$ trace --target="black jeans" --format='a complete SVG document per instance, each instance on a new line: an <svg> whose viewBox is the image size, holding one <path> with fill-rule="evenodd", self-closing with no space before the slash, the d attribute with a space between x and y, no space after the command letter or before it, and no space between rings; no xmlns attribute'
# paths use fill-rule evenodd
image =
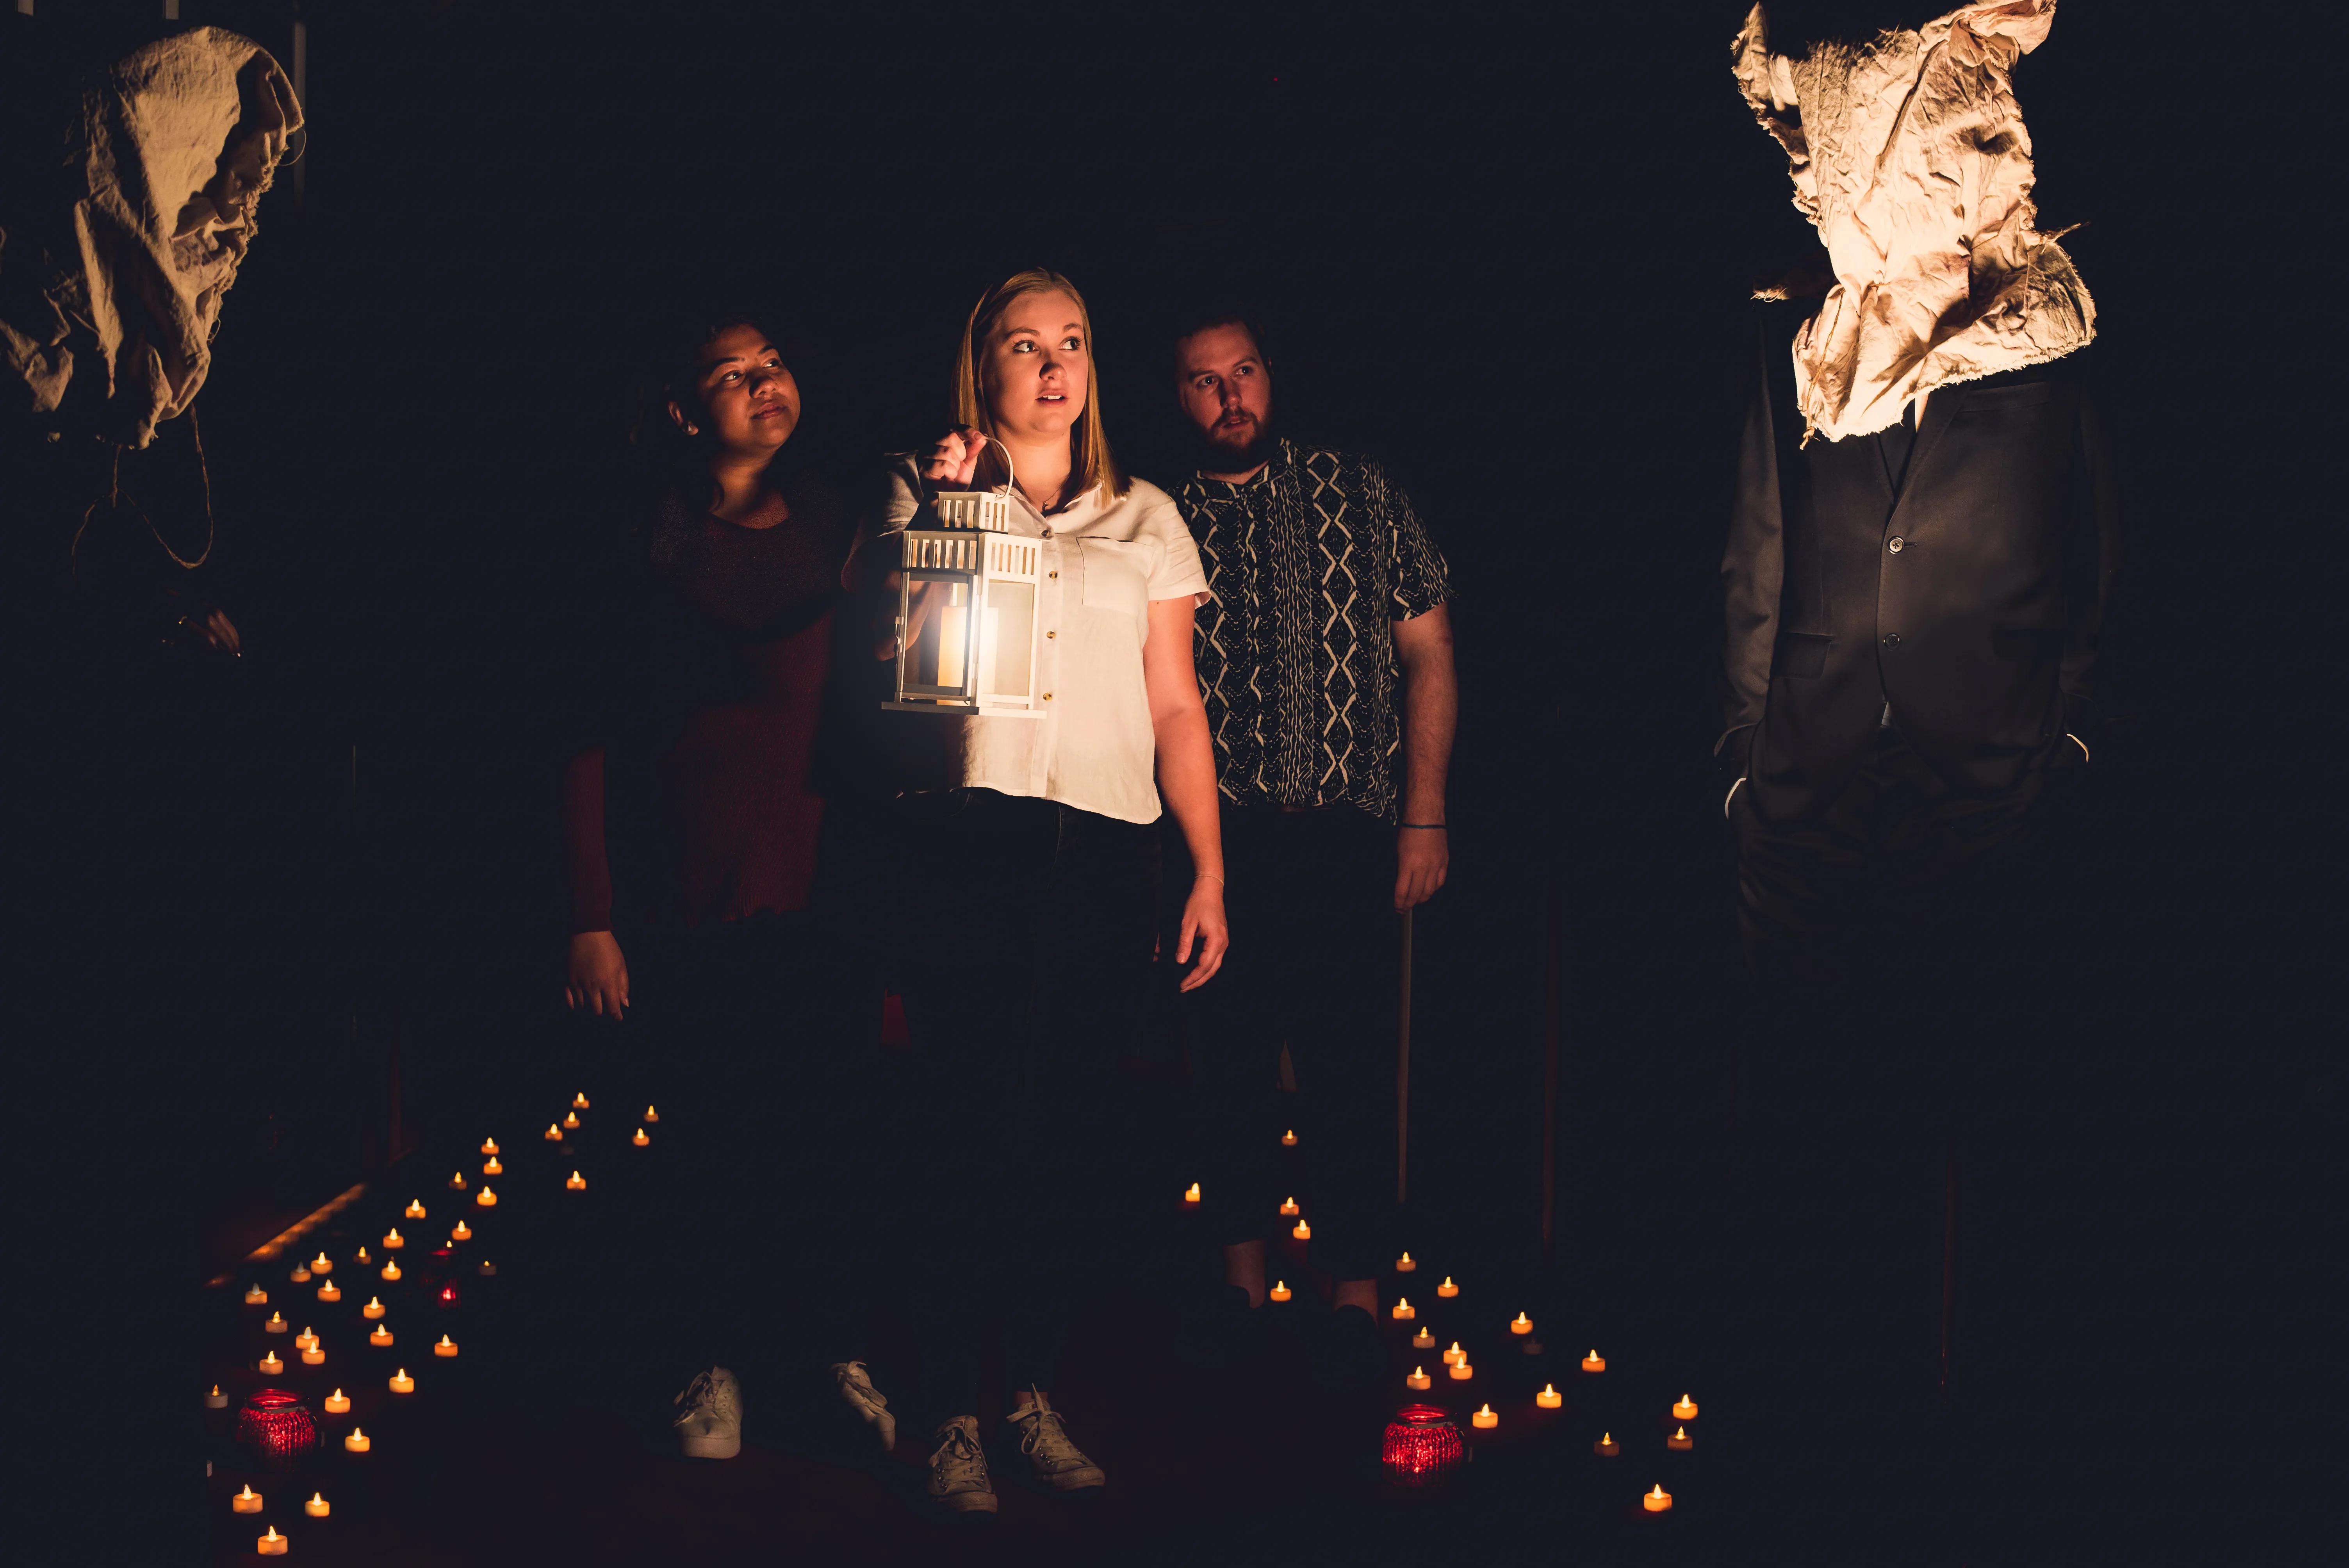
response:
<svg viewBox="0 0 2349 1568"><path fill-rule="evenodd" d="M1396 871L1392 828L1350 806L1293 812L1226 803L1221 813L1232 945L1218 975L1183 999L1195 1090L1200 1099L1202 1211L1223 1244L1241 1243L1292 1223L1280 1216L1284 1116L1274 1091L1284 1043L1308 1113L1299 1150L1310 1175L1309 1256L1314 1267L1338 1280L1376 1277L1392 1258L1400 930L1392 897Z"/></svg>
<svg viewBox="0 0 2349 1568"><path fill-rule="evenodd" d="M916 1202L904 1220L929 1276L923 1353L929 1363L913 1398L955 1415L978 1409L990 1351L1009 1388L1050 1387L1074 1316L1097 1302L1108 1238L1119 1222L1130 1174L1119 1149L1120 1092L1141 1035L1160 861L1156 830L1043 799L964 789L903 799L895 815L899 904L887 923L896 986L904 998L921 1099Z"/></svg>

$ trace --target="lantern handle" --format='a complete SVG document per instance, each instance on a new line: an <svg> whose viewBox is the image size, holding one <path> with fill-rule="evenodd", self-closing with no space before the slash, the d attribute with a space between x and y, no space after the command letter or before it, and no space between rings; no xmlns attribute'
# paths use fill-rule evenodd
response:
<svg viewBox="0 0 2349 1568"><path fill-rule="evenodd" d="M982 442L993 444L1004 452L1007 473L1007 480L1000 492L1008 500L1016 482L1016 476L1009 449L999 439L983 432L976 432Z"/></svg>

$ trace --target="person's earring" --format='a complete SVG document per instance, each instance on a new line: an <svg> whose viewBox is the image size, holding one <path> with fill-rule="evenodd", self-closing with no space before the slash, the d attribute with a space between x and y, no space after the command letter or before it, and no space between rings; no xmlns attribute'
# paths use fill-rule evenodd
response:
<svg viewBox="0 0 2349 1568"><path fill-rule="evenodd" d="M698 436L698 427L688 423L684 428L685 433L689 437Z"/></svg>

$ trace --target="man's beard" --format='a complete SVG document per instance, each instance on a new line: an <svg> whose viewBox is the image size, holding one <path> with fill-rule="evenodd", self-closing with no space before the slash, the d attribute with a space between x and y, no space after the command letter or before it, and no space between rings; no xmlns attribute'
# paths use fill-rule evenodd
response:
<svg viewBox="0 0 2349 1568"><path fill-rule="evenodd" d="M1274 453L1278 440L1268 419L1254 420L1247 428L1250 437L1243 444L1216 438L1222 433L1219 425L1215 435L1201 431L1198 446L1198 468L1208 473L1245 473L1262 466Z"/></svg>

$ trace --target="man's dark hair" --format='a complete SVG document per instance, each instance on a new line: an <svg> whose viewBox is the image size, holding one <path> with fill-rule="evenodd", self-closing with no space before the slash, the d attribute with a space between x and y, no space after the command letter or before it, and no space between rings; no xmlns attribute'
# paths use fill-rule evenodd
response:
<svg viewBox="0 0 2349 1568"><path fill-rule="evenodd" d="M1173 316L1174 328L1167 341L1177 349L1182 343L1209 329L1235 325L1247 333L1256 347L1258 360L1269 370L1272 356L1259 315L1238 301L1209 299Z"/></svg>

